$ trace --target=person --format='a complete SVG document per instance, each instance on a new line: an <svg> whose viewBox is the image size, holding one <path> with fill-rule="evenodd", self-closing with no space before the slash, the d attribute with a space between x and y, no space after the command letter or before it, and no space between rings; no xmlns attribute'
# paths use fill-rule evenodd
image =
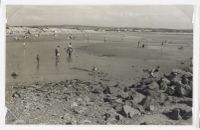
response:
<svg viewBox="0 0 200 130"><path fill-rule="evenodd" d="M40 61L39 54L36 55L37 67L36 66L37 69L37 73L39 71L40 63Z"/></svg>
<svg viewBox="0 0 200 130"><path fill-rule="evenodd" d="M39 54L36 55L37 64L39 64L40 59L39 58Z"/></svg>
<svg viewBox="0 0 200 130"><path fill-rule="evenodd" d="M146 47L145 46L145 44L142 44L142 48Z"/></svg>
<svg viewBox="0 0 200 130"><path fill-rule="evenodd" d="M72 34L68 34L70 35L67 35L67 39L70 40L74 39L73 38Z"/></svg>
<svg viewBox="0 0 200 130"><path fill-rule="evenodd" d="M161 43L161 48L163 48L164 44L164 42Z"/></svg>
<svg viewBox="0 0 200 130"><path fill-rule="evenodd" d="M55 56L58 57L60 56L60 46L58 45L55 50Z"/></svg>
<svg viewBox="0 0 200 130"><path fill-rule="evenodd" d="M70 42L67 47L67 52L70 57L71 57L72 52L73 50L72 43Z"/></svg>
<svg viewBox="0 0 200 130"><path fill-rule="evenodd" d="M137 48L141 47L140 46L140 41L138 41L138 45Z"/></svg>

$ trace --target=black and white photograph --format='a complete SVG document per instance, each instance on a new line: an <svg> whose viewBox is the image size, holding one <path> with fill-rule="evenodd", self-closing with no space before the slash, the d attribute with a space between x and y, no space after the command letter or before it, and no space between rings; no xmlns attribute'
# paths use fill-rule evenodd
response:
<svg viewBox="0 0 200 130"><path fill-rule="evenodd" d="M193 26L192 22L193 14L193 6L189 5L6 5L6 48L5 105L7 109L5 120L5 124L19 124L68 125L192 125L193 89Z"/></svg>

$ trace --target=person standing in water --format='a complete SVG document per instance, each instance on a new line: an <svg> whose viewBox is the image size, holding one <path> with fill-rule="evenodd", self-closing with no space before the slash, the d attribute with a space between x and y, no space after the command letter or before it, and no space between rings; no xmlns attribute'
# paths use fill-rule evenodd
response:
<svg viewBox="0 0 200 130"><path fill-rule="evenodd" d="M161 43L161 48L163 48L164 44L164 42Z"/></svg>
<svg viewBox="0 0 200 130"><path fill-rule="evenodd" d="M40 61L39 54L36 55L37 67L37 73L39 71L40 63Z"/></svg>
<svg viewBox="0 0 200 130"><path fill-rule="evenodd" d="M72 43L70 41L67 47L67 53L69 57L71 57L73 50Z"/></svg>
<svg viewBox="0 0 200 130"><path fill-rule="evenodd" d="M55 50L55 56L58 57L60 56L60 46L58 45Z"/></svg>
<svg viewBox="0 0 200 130"><path fill-rule="evenodd" d="M137 48L141 47L140 46L140 41L138 41Z"/></svg>

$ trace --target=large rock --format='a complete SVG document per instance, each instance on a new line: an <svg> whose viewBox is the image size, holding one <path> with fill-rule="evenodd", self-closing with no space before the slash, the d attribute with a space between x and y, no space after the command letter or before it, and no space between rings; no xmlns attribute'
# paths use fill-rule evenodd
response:
<svg viewBox="0 0 200 130"><path fill-rule="evenodd" d="M186 120L192 117L192 112L190 112L192 111L188 112L180 108L175 108L169 112L163 113L164 114L169 118L173 120L182 120L182 119Z"/></svg>
<svg viewBox="0 0 200 130"><path fill-rule="evenodd" d="M172 96L176 94L176 86L172 85L173 86L169 86L167 89L167 94L171 95Z"/></svg>
<svg viewBox="0 0 200 130"><path fill-rule="evenodd" d="M135 103L139 103L143 101L145 97L144 95L135 91L130 91L129 94L129 99L133 100Z"/></svg>
<svg viewBox="0 0 200 130"><path fill-rule="evenodd" d="M140 111L131 107L127 105L124 105L121 112L123 116L128 117L126 118L131 118L135 115L141 115Z"/></svg>
<svg viewBox="0 0 200 130"><path fill-rule="evenodd" d="M152 82L156 82L160 79L156 78L143 78L140 82L140 84L146 85L152 83Z"/></svg>
<svg viewBox="0 0 200 130"><path fill-rule="evenodd" d="M187 72L183 70L179 69L173 69L172 72L175 73L182 75L185 75L187 77L192 77L194 75L190 72Z"/></svg>
<svg viewBox="0 0 200 130"><path fill-rule="evenodd" d="M188 85L183 85L176 87L176 91L179 97L180 95L181 97L184 96L191 96L192 94L192 88Z"/></svg>
<svg viewBox="0 0 200 130"><path fill-rule="evenodd" d="M159 88L159 86L157 82L154 81L152 82L149 84L148 83L148 88L152 90L158 90Z"/></svg>
<svg viewBox="0 0 200 130"><path fill-rule="evenodd" d="M171 81L166 78L165 77L161 78L161 80L159 82L159 84L160 88L159 86L160 90L166 91L168 87L168 84L169 86L171 82L169 82Z"/></svg>
<svg viewBox="0 0 200 130"><path fill-rule="evenodd" d="M159 86L160 90L167 91L168 87L167 83L163 82L160 83L160 88Z"/></svg>
<svg viewBox="0 0 200 130"><path fill-rule="evenodd" d="M141 105L143 106L144 110L150 111L154 111L155 109L155 99L153 99L149 96L148 96L142 101Z"/></svg>

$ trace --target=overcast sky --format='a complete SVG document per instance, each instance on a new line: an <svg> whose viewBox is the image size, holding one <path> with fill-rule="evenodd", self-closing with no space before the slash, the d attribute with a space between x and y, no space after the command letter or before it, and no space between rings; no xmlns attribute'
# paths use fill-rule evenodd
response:
<svg viewBox="0 0 200 130"><path fill-rule="evenodd" d="M185 29L192 29L193 6L169 6L165 5L159 6L151 6L153 5L147 6L87 6L83 5L69 6L33 6L27 5L23 6L19 6L8 5L7 8L7 21L9 25L85 25L106 26L129 27L139 27L162 28Z"/></svg>

